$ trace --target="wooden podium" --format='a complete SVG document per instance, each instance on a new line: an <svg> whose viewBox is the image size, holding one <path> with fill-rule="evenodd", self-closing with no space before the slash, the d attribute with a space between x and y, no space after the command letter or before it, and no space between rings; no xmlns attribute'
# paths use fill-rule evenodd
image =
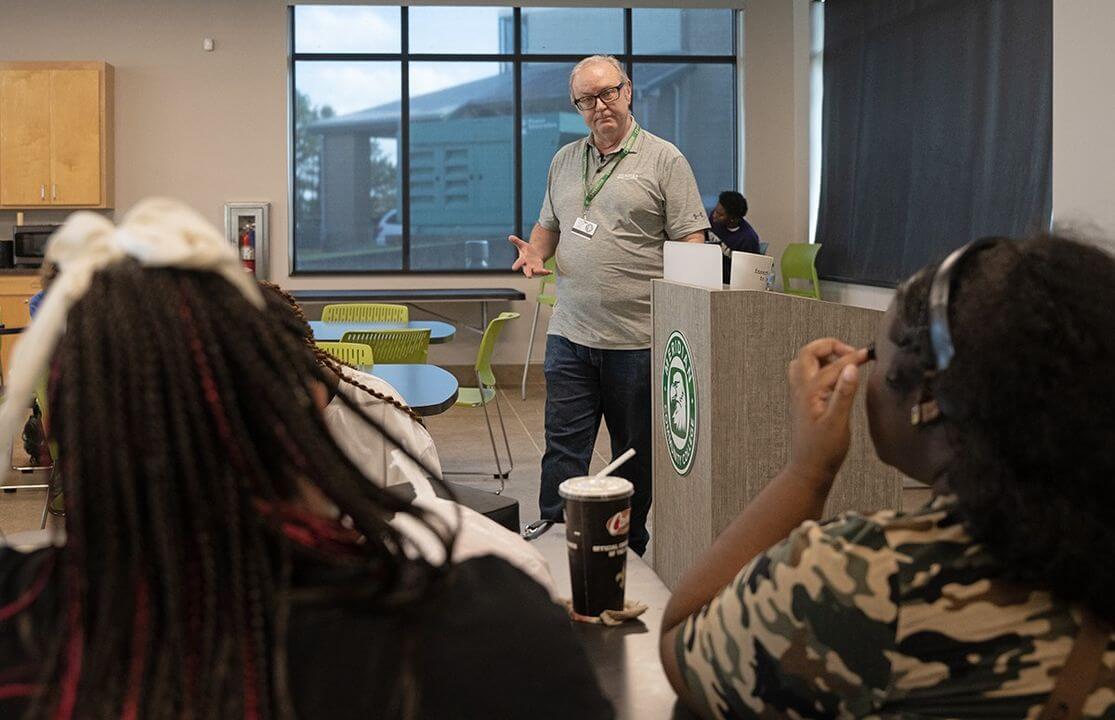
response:
<svg viewBox="0 0 1115 720"><path fill-rule="evenodd" d="M659 279L652 282L653 312L652 368L654 505L652 534L654 569L671 589L696 558L780 469L788 458L790 439L786 366L801 346L818 337L835 336L857 346L874 340L881 312L765 291L714 289ZM853 419L851 448L826 507L826 517L847 510L869 511L900 507L901 475L876 459L869 436L863 400L870 364L861 378Z"/></svg>

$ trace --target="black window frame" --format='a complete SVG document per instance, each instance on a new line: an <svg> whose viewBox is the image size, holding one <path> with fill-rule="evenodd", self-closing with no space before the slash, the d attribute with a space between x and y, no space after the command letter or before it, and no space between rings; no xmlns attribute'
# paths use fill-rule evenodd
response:
<svg viewBox="0 0 1115 720"><path fill-rule="evenodd" d="M587 54L554 54L522 52L522 7L513 6L513 53L409 53L409 6L396 6L400 11L400 52L340 53L296 52L296 5L290 5L289 10L289 116L289 175L288 276L318 276L449 275L513 274L509 268L469 269L411 269L410 264L410 120L409 67L411 62L484 62L511 63L513 70L512 104L515 132L513 146L514 227L520 237L526 237L530 228L524 228L522 201L522 67L524 63L577 63ZM296 180L296 129L295 125L296 67L299 62L330 62L391 61L400 62L401 78L399 161L400 183L399 213L401 221L402 267L394 269L370 270L298 270L296 232L297 223ZM740 48L739 21L741 10L736 8L706 8L731 11L731 53L722 55L664 54L633 54L633 11L648 9L701 9L680 6L672 8L648 8L616 7L606 8L623 11L623 52L612 55L623 64L634 88L637 82L633 69L635 64L710 65L730 66L733 72L732 105L735 132L732 144L732 177L738 178L741 156L738 71ZM577 9L563 6L552 6L561 9Z"/></svg>

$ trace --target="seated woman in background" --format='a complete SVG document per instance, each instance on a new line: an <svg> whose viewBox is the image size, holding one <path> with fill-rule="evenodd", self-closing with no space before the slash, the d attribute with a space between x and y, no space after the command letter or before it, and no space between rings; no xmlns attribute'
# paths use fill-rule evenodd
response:
<svg viewBox="0 0 1115 720"><path fill-rule="evenodd" d="M260 282L264 292L276 300L273 309L294 334L309 348L322 368L328 395L328 403L324 409L326 421L337 443L365 474L379 479L387 485L406 482L408 478L390 473L390 451L393 446L384 441L384 436L348 408L355 403L366 414L370 412L395 440L401 441L409 453L416 456L441 479L440 460L431 436L412 409L405 405L400 394L384 380L349 366L316 346L312 329L296 300L278 285L268 282Z"/></svg>
<svg viewBox="0 0 1115 720"><path fill-rule="evenodd" d="M1101 249L1056 237L1024 241L982 240L965 247L938 266L925 269L899 288L872 349L857 350L835 339L818 340L804 347L789 369L793 432L789 464L736 519L679 584L663 618L662 659L671 681L688 704L705 717L1037 717L1043 707L1060 717L1115 717L1115 649L1109 624L1115 619L1115 576L1109 565L1115 550L1115 413L1115 386L1109 378L1115 353L1115 260ZM933 487L934 500L912 513L848 514L828 523L816 522L848 449L850 413L861 367L878 353L865 396L871 435L880 460Z"/></svg>
<svg viewBox="0 0 1115 720"><path fill-rule="evenodd" d="M294 297L277 285L269 282L260 282L271 311L286 325L294 337L305 344L325 372L326 403L322 408L326 425L335 441L364 475L389 485L408 485L414 493L414 504L439 516L444 524L456 530L453 559L461 560L491 553L510 562L538 582L556 599L556 589L546 561L534 547L520 536L466 506L438 497L432 484L420 468L409 461L407 455L415 456L441 480L441 466L433 440L417 415L403 402L400 394L386 381L345 364L316 345L312 328ZM408 516L399 516L393 522L421 547L427 557L442 558L436 537L415 527ZM371 414L390 435L390 442L364 419L364 414ZM392 442L402 442L407 452L397 452ZM358 407L361 412L353 412L352 406Z"/></svg>
<svg viewBox="0 0 1115 720"><path fill-rule="evenodd" d="M61 272L19 347L0 414L0 431L10 438L21 422L36 379L48 369L52 420L65 480L66 544L29 553L0 548L0 718L479 718L512 717L528 706L533 717L612 717L565 615L538 585L504 561L489 556L452 564L427 561L389 519L404 514L438 537L448 557L454 538L443 522L366 478L333 442L318 407L323 377L311 354L266 307L257 284L241 270L232 247L197 214L172 201L150 200L135 206L119 229L93 213L75 213L50 242ZM538 660L537 647L546 647L544 667Z"/></svg>

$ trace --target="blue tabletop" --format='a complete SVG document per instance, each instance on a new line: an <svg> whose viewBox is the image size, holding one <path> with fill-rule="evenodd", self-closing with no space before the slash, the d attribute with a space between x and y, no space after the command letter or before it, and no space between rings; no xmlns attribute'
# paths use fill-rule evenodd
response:
<svg viewBox="0 0 1115 720"><path fill-rule="evenodd" d="M453 339L455 332L454 325L438 321L427 321L423 320L404 323L382 322L334 322L310 321L310 325L314 333L315 339L323 341L340 341L344 333L348 331L366 331L400 329L416 329L429 328L431 331L430 344L447 343Z"/></svg>
<svg viewBox="0 0 1115 720"><path fill-rule="evenodd" d="M375 364L369 373L386 381L399 392L405 403L415 410L419 415L434 415L442 413L454 405L458 395L458 383L454 375L437 366L428 364Z"/></svg>

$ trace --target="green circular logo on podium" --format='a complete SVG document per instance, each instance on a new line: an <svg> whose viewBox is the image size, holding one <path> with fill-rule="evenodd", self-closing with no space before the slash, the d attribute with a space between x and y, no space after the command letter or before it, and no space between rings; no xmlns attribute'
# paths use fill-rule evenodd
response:
<svg viewBox="0 0 1115 720"><path fill-rule="evenodd" d="M697 402L696 381L693 370L690 349L682 333L675 330L670 335L665 345L663 356L662 391L663 426L667 449L674 469L679 475L684 476L690 472L694 461L697 439Z"/></svg>

